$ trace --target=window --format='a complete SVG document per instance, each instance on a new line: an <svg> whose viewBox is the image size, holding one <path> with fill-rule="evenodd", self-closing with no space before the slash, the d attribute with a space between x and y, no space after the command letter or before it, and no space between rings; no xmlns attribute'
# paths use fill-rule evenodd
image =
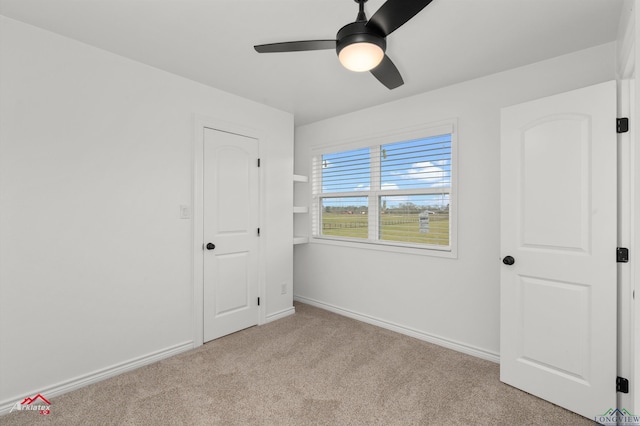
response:
<svg viewBox="0 0 640 426"><path fill-rule="evenodd" d="M313 234L315 238L369 243L384 246L400 246L449 251L452 246L452 226L453 126L446 126L446 132L441 128L423 132L428 136L412 138L399 142L385 142L363 148L324 153L314 158L314 183Z"/></svg>

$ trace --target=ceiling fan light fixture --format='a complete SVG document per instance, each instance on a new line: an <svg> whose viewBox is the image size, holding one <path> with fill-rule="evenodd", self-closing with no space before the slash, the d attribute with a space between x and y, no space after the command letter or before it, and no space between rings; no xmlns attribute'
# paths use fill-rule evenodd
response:
<svg viewBox="0 0 640 426"><path fill-rule="evenodd" d="M379 65L383 59L385 54L382 48L376 44L367 42L359 42L348 45L342 48L338 55L340 63L346 68L352 71L359 72L369 71Z"/></svg>
<svg viewBox="0 0 640 426"><path fill-rule="evenodd" d="M385 56L386 44L385 37L378 34L366 27L366 21L358 21L349 24L340 29L337 34L336 41L336 50L340 63L346 68L352 71L359 72L370 71L379 65Z"/></svg>

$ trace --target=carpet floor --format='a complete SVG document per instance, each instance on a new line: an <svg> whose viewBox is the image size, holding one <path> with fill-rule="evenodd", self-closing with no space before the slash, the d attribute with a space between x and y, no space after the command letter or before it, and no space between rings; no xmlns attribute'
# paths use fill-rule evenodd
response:
<svg viewBox="0 0 640 426"><path fill-rule="evenodd" d="M252 425L589 425L592 421L500 382L498 364L480 359L341 316L304 304L296 303L296 314L265 325L244 330L208 343L201 347L51 399L51 415L45 416L32 412L19 411L0 417L2 425Z"/></svg>

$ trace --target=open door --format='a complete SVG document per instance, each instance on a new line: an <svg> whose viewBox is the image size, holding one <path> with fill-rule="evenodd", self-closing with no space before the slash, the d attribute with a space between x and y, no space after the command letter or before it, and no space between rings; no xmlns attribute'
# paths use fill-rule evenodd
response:
<svg viewBox="0 0 640 426"><path fill-rule="evenodd" d="M502 109L501 121L501 269L501 355L500 376L502 381L591 419L616 407L616 241L617 202L616 177L616 85L613 81Z"/></svg>

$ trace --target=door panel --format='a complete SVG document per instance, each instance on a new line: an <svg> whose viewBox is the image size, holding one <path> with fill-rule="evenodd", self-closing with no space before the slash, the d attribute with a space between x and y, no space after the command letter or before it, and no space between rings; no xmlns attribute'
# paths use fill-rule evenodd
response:
<svg viewBox="0 0 640 426"><path fill-rule="evenodd" d="M257 296L258 292L258 238L257 233L259 214L259 178L257 166L258 142L253 138L205 128L204 139L203 205L204 209L203 237L205 246L209 242L216 246L210 250L203 250L204 262L204 342L258 324Z"/></svg>
<svg viewBox="0 0 640 426"><path fill-rule="evenodd" d="M249 257L247 252L240 252L223 255L218 255L215 259L219 273L217 277L217 285L214 286L215 292L216 311L217 315L222 315L247 308L251 305L249 298L250 294L249 288L251 284L247 271L249 264Z"/></svg>
<svg viewBox="0 0 640 426"><path fill-rule="evenodd" d="M501 264L501 380L592 419L616 405L615 381L616 377L616 180L615 81L602 84L502 109L501 174L501 256L514 256L515 264Z"/></svg>
<svg viewBox="0 0 640 426"><path fill-rule="evenodd" d="M530 247L551 248L563 250L585 250L589 240L588 229L590 183L589 178L590 150L588 121L588 116L563 115L547 117L522 130L522 136L520 180L523 186L520 190L522 203L520 211L523 216L522 223L522 244Z"/></svg>
<svg viewBox="0 0 640 426"><path fill-rule="evenodd" d="M531 365L560 375L564 375L581 380L586 380L588 373L587 357L582 356L588 352L588 337L590 333L589 319L590 291L589 287L580 284L520 276L518 282L521 306L520 320L526 333L520 334L521 359ZM570 317L565 316L565 310L575 314ZM547 346L551 346L555 349L551 352ZM546 315L541 317L540 313L545 311Z"/></svg>

